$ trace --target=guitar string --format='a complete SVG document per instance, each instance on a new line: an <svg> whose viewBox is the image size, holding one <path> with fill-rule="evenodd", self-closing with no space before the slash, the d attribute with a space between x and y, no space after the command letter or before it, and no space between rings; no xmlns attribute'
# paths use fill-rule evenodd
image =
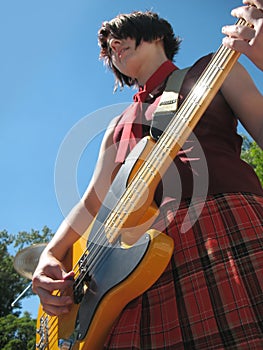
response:
<svg viewBox="0 0 263 350"><path fill-rule="evenodd" d="M175 124L175 127L177 130L178 126L181 127L180 123L184 124L185 126L185 120L183 119L184 120L179 120L179 124ZM158 158L158 163L161 155L157 155L156 157L156 153L157 152L153 153L153 157ZM168 140L167 140L164 138L160 139L165 142L162 143L168 144L167 143L169 140L170 142L170 135ZM151 159L150 158L146 160L145 164L151 163ZM129 199L130 193L127 191L126 190L127 199ZM149 169L144 167L143 169L144 171L147 170L147 173ZM120 205L123 209L123 203L120 203ZM140 175L145 178L145 174ZM119 211L115 209L114 212L118 212ZM133 190L135 188L132 188L132 192ZM166 135L168 134L170 133L166 133ZM141 190L144 188L139 189ZM172 130L173 132L175 131L173 130ZM163 152L162 150L161 152ZM138 177L140 177L139 175ZM191 106L192 108L192 105ZM125 197L125 194L124 195Z"/></svg>

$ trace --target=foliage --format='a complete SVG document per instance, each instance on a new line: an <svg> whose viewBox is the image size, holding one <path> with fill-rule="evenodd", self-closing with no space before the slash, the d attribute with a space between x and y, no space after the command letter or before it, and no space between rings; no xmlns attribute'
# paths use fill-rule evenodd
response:
<svg viewBox="0 0 263 350"><path fill-rule="evenodd" d="M10 251L17 251L27 246L38 243L44 243L49 241L53 235L50 229L45 226L41 231L31 230L31 232L21 231L16 235L10 234L5 230L0 232L0 277L1 281L0 288L0 350L31 350L35 349L35 338L36 320L32 319L29 313L26 312L21 318L20 316L21 303L18 301L13 309L12 305L13 301L25 290L29 283L28 279L21 276L16 272L13 265L14 257L10 253ZM32 291L23 295L23 298L32 294Z"/></svg>
<svg viewBox="0 0 263 350"><path fill-rule="evenodd" d="M0 268L0 278L1 282L0 287L0 317L7 315L12 311L16 315L20 314L18 311L14 312L12 307L12 303L16 298L26 287L28 283L28 280L18 275L13 266L13 257L9 254L8 250L8 246L13 242L13 237L6 232L8 231L2 231L0 234L0 257L1 261ZM22 308L18 302L16 309Z"/></svg>
<svg viewBox="0 0 263 350"><path fill-rule="evenodd" d="M249 137L243 136L243 142L241 154L241 158L253 167L263 187L263 150L259 147L255 141L252 141L247 138Z"/></svg>
<svg viewBox="0 0 263 350"><path fill-rule="evenodd" d="M18 250L22 249L25 245L28 246L34 244L42 243L46 243L49 242L53 235L52 231L46 226L44 226L41 232L37 230L31 230L31 232L22 231L18 233L15 239L14 243L14 247L19 249Z"/></svg>
<svg viewBox="0 0 263 350"><path fill-rule="evenodd" d="M49 228L44 227L41 232L32 229L30 233L24 231L20 232L16 235L10 234L5 230L0 232L0 278L1 282L0 287L0 317L2 317L12 313L17 316L20 314L21 305L18 301L13 309L12 305L13 302L28 285L29 280L19 275L14 268L13 264L14 258L10 253L10 250L16 249L20 250L26 245L30 246L34 243L46 242L49 241L53 234ZM27 292L24 297L31 295L31 291Z"/></svg>
<svg viewBox="0 0 263 350"><path fill-rule="evenodd" d="M12 314L0 318L0 348L3 350L35 350L35 328L36 320L31 319L30 314L25 312L22 318Z"/></svg>

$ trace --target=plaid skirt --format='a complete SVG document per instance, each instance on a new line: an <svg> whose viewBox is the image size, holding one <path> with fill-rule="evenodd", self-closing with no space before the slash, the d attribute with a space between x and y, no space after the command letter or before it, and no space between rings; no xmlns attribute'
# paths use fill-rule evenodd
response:
<svg viewBox="0 0 263 350"><path fill-rule="evenodd" d="M155 228L166 233L174 239L176 249L166 270L154 285L142 295L129 303L125 308L112 329L103 349L134 350L146 350L163 349L170 350L229 349L234 350L263 349L263 244L263 197L243 193L238 194L222 194L208 197L205 202L199 201L192 202L184 201L178 208L173 201L163 206Z"/></svg>

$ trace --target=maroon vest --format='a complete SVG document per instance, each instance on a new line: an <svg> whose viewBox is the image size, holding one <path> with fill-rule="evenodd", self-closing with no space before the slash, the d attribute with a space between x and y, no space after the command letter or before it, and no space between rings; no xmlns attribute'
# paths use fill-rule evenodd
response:
<svg viewBox="0 0 263 350"><path fill-rule="evenodd" d="M257 177L252 167L240 159L242 141L242 137L237 134L237 119L230 108L220 90L219 91L209 106L185 144L182 148L184 152L177 156L173 163L167 171L162 182L157 189L155 198L158 204L168 199L190 198L193 196L203 196L207 194L214 194L230 192L248 192L260 195L263 195L263 190ZM197 61L188 71L180 91L179 106L183 101L211 58L211 54Z"/></svg>

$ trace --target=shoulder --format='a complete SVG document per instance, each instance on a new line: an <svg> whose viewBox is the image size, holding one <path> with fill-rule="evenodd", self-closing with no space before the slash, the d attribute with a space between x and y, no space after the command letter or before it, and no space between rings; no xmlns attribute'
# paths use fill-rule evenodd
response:
<svg viewBox="0 0 263 350"><path fill-rule="evenodd" d="M263 148L263 116L262 112L263 108L263 95L259 90L248 72L241 64L237 62L224 82L222 86L221 90L225 98L238 118L246 129L258 144Z"/></svg>
<svg viewBox="0 0 263 350"><path fill-rule="evenodd" d="M102 142L102 148L107 148L113 144L113 137L116 127L118 124L121 118L121 115L119 115L112 119L107 128L104 135Z"/></svg>
<svg viewBox="0 0 263 350"><path fill-rule="evenodd" d="M198 59L191 65L189 69L188 74L194 76L200 76L200 75L204 70L211 60L213 56L214 53L210 53L203 56Z"/></svg>
<svg viewBox="0 0 263 350"><path fill-rule="evenodd" d="M209 54L203 56L193 62L193 64L188 67L187 66L187 71L183 81L181 92L184 97L189 93L192 87L193 87L197 80L201 75L211 60L212 56L213 58L213 53L209 53Z"/></svg>

